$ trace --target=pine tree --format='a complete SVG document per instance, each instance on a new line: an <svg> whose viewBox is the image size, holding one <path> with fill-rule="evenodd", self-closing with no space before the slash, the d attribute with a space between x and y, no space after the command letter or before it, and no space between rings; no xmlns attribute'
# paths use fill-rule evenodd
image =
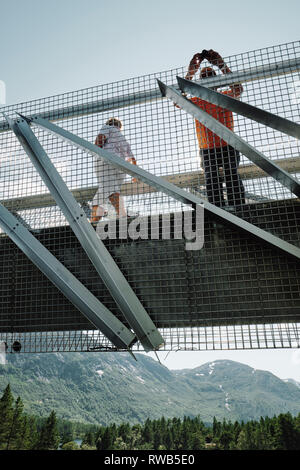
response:
<svg viewBox="0 0 300 470"><path fill-rule="evenodd" d="M95 446L95 438L94 434L90 431L86 433L82 441L82 442L81 446L86 445L91 447ZM68 442L70 442L69 440Z"/></svg>
<svg viewBox="0 0 300 470"><path fill-rule="evenodd" d="M124 443L128 442L129 438L130 431L130 427L129 423L122 423L119 427L117 431L118 435L122 440Z"/></svg>
<svg viewBox="0 0 300 470"><path fill-rule="evenodd" d="M153 446L155 450L158 450L162 442L161 434L157 429L155 433L154 431L154 437Z"/></svg>
<svg viewBox="0 0 300 470"><path fill-rule="evenodd" d="M135 425L131 428L129 444L131 450L136 450L142 441L142 430L140 425Z"/></svg>
<svg viewBox="0 0 300 470"><path fill-rule="evenodd" d="M277 419L275 426L275 448L281 450L297 450L297 448L299 437L297 430L294 425L293 419L290 413L285 414L280 414Z"/></svg>
<svg viewBox="0 0 300 470"><path fill-rule="evenodd" d="M272 450L273 448L273 441L270 437L265 431L265 429L260 426L257 426L255 431L254 434L255 448L258 450Z"/></svg>
<svg viewBox="0 0 300 470"><path fill-rule="evenodd" d="M237 442L237 449L240 450L248 450L248 436L247 436L245 428L240 431L239 436Z"/></svg>
<svg viewBox="0 0 300 470"><path fill-rule="evenodd" d="M10 384L8 384L4 391L4 392L0 400L0 449L6 449L12 426L14 414L14 407L13 409L14 398L11 392Z"/></svg>
<svg viewBox="0 0 300 470"><path fill-rule="evenodd" d="M19 435L15 443L15 449L18 450L29 450L32 448L31 441L32 438L31 433L30 421L27 416L24 416L21 423Z"/></svg>
<svg viewBox="0 0 300 470"><path fill-rule="evenodd" d="M235 447L237 443L237 442L241 429L242 429L240 424L236 421L235 422L233 426L233 443Z"/></svg>
<svg viewBox="0 0 300 470"><path fill-rule="evenodd" d="M62 444L73 442L74 436L74 425L75 424L64 421L62 424L61 441L61 445L64 445Z"/></svg>
<svg viewBox="0 0 300 470"><path fill-rule="evenodd" d="M96 449L98 450L102 450L102 440L105 430L106 429L102 426L100 426L95 432L95 441Z"/></svg>
<svg viewBox="0 0 300 470"><path fill-rule="evenodd" d="M205 448L205 440L203 435L202 435L199 431L194 433L189 436L188 445L188 449L191 450L200 450Z"/></svg>
<svg viewBox="0 0 300 470"><path fill-rule="evenodd" d="M174 448L174 442L172 433L170 429L166 431L166 434L165 441L164 441L166 449L169 450L173 450Z"/></svg>
<svg viewBox="0 0 300 470"><path fill-rule="evenodd" d="M295 418L294 419L294 423L295 431L297 436L297 440L296 449L299 450L300 448L300 414L297 414L299 415Z"/></svg>
<svg viewBox="0 0 300 470"><path fill-rule="evenodd" d="M29 417L28 420L28 439L27 448L31 450L37 448L37 444L39 439L39 435L37 431L36 419L33 417Z"/></svg>
<svg viewBox="0 0 300 470"><path fill-rule="evenodd" d="M37 446L37 450L57 450L60 440L59 433L57 427L57 421L56 414L53 410L49 416L45 424L42 428L40 434L39 440Z"/></svg>
<svg viewBox="0 0 300 470"><path fill-rule="evenodd" d="M180 436L181 420L178 418L173 418L172 421L173 438L174 442L174 448L179 450L181 445Z"/></svg>
<svg viewBox="0 0 300 470"><path fill-rule="evenodd" d="M112 427L107 427L104 432L101 441L101 445L100 443L98 448L98 442L97 445L97 449L100 450L110 450L113 448L114 440L114 434L111 428Z"/></svg>
<svg viewBox="0 0 300 470"><path fill-rule="evenodd" d="M19 396L16 401L14 410L13 417L10 429L8 436L6 450L12 450L18 448L18 446L22 446L22 442L21 438L22 434L22 425L24 420L23 413L24 404Z"/></svg>
<svg viewBox="0 0 300 470"><path fill-rule="evenodd" d="M213 436L215 437L219 437L221 433L221 424L214 416L213 421Z"/></svg>
<svg viewBox="0 0 300 470"><path fill-rule="evenodd" d="M153 427L152 423L148 417L143 427L142 434L143 442L146 443L152 444L154 439Z"/></svg>
<svg viewBox="0 0 300 470"><path fill-rule="evenodd" d="M189 437L189 421L188 421L185 416L181 427L181 445L183 450L185 450L189 449L188 445Z"/></svg>
<svg viewBox="0 0 300 470"><path fill-rule="evenodd" d="M227 450L230 448L230 445L233 439L233 437L230 431L226 429L223 429L221 432L219 439L219 442L222 448L222 449Z"/></svg>
<svg viewBox="0 0 300 470"><path fill-rule="evenodd" d="M237 442L237 449L242 450L255 450L256 448L256 443L252 423L248 422L243 427L239 435Z"/></svg>

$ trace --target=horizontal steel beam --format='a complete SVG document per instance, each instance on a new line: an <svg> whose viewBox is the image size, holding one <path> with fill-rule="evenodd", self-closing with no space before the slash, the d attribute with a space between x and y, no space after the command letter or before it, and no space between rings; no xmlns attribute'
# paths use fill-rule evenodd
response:
<svg viewBox="0 0 300 470"><path fill-rule="evenodd" d="M171 100L199 121L206 127L223 139L230 145L247 157L254 163L297 196L300 197L300 182L292 176L266 157L260 152L249 144L228 128L205 111L185 97L174 88L170 87L159 81L158 82L162 94Z"/></svg>
<svg viewBox="0 0 300 470"><path fill-rule="evenodd" d="M162 337L144 308L135 294L121 271L87 219L84 212L72 195L65 183L36 137L25 119L19 119L15 122L9 120L12 129L38 172L64 214L77 238L103 281L131 327L144 347L146 351L158 349L164 342Z"/></svg>
<svg viewBox="0 0 300 470"><path fill-rule="evenodd" d="M24 226L5 208L0 203L0 226L12 240L25 254L71 302L85 317L109 339L116 348L128 349L136 339L135 335L120 322L90 291L82 284L77 280L75 276L56 259Z"/></svg>
<svg viewBox="0 0 300 470"><path fill-rule="evenodd" d="M215 91L201 85L179 77L177 77L178 84L181 91L192 95L224 108L274 129L296 138L300 139L300 125L284 118L236 99L224 94Z"/></svg>
<svg viewBox="0 0 300 470"><path fill-rule="evenodd" d="M201 205L213 215L216 219L237 229L244 232L247 236L253 236L261 242L266 243L273 248L294 259L300 260L300 249L271 234L212 204L178 187L171 183L144 170L138 166L130 164L115 154L107 151L89 142L50 122L36 116L30 119L36 125L51 132L80 149L85 151L96 157L100 157L113 166L136 178L179 201L185 204Z"/></svg>
<svg viewBox="0 0 300 470"><path fill-rule="evenodd" d="M27 196L23 196L0 200L0 203L4 205L7 209L17 211L55 206L56 202L51 193L42 193ZM202 170L188 172L162 176L160 177L177 186L185 188L197 185L204 186L205 182L204 173ZM142 182L125 182L121 187L121 194L124 196L131 196L156 192L156 189ZM245 180L252 179L264 178L268 175L256 165L251 164L238 167L239 175ZM92 200L99 186L91 186L89 187L76 188L70 191L78 203L85 203ZM290 157L276 160L276 164L281 168L288 172L300 172L300 157ZM266 196L265 200L270 200Z"/></svg>
<svg viewBox="0 0 300 470"><path fill-rule="evenodd" d="M156 88L143 92L136 92L123 96L114 96L114 97L86 103L53 109L38 114L41 118L53 121L74 118L102 112L105 112L126 107L150 102L161 98L160 92ZM226 86L235 82L243 83L261 79L266 79L272 77L300 71L300 58L298 58L261 66L249 68L245 70L231 73L226 75L219 75L216 77L205 79L205 86L210 87L219 87ZM0 132L10 130L5 120L0 123ZM8 107L5 107L3 111L8 112ZM9 106L11 111L16 106Z"/></svg>

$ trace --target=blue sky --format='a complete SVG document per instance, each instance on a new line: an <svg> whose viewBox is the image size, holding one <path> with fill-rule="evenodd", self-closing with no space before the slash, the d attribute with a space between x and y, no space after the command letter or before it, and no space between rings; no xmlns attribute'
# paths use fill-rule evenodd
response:
<svg viewBox="0 0 300 470"><path fill-rule="evenodd" d="M116 0L112 1L94 0L15 0L11 2L0 0L1 18L0 38L1 44L0 79L6 83L7 104L22 102L33 99L170 69L187 64L194 53L211 47L226 56L293 41L299 40L300 0L253 0L249 2L233 0L226 2L219 0L208 2L197 0L180 1L176 0ZM194 367L208 361L226 358L246 363L256 368L269 370L282 378L291 377L300 381L300 358L298 351L284 350L201 352L171 352L165 361L166 353L158 353L164 364L173 369Z"/></svg>
<svg viewBox="0 0 300 470"><path fill-rule="evenodd" d="M11 2L0 0L1 10L1 26L0 30L1 54L0 80L4 80L7 88L7 105L33 99L173 68L187 64L194 53L211 47L226 56L293 41L299 39L299 24L300 2L296 0L253 0L249 2L233 0L226 2L219 0L208 2L197 0L180 1L176 0L116 0L112 1L94 0L15 0Z"/></svg>

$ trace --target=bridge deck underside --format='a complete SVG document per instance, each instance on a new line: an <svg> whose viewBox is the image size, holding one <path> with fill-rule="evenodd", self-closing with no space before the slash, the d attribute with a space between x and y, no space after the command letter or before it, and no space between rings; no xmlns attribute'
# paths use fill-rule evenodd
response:
<svg viewBox="0 0 300 470"><path fill-rule="evenodd" d="M200 251L185 251L185 240L151 240L149 235L149 240L105 240L105 244L158 328L162 328L294 322L300 322L300 265L267 246L263 246L258 242L233 229L215 222L206 211L204 229L205 233L204 246ZM11 241L6 235L0 237L0 332L20 332L92 330L93 326L88 321L27 258ZM69 227L61 226L37 231L35 235L73 274L117 316L126 324L125 320ZM293 199L280 202L252 204L243 208L243 218L295 245L299 246L300 207L299 200Z"/></svg>

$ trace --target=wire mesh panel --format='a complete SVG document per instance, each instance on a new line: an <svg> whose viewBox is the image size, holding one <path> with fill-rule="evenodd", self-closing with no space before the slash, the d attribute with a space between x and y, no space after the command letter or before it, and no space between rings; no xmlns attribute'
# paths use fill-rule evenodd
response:
<svg viewBox="0 0 300 470"><path fill-rule="evenodd" d="M275 347L295 344L300 318L299 279L299 264L233 227L225 226L205 210L203 249L188 251L185 238L175 239L174 220L191 208L145 183L133 178L33 124L32 130L77 200L82 206L98 234L106 224L116 220L117 235L121 219L126 219L128 229L125 236L107 237L103 242L166 341L165 349L182 349ZM59 126L105 149L113 151L130 162L218 206L244 220L294 245L299 247L299 201L293 193L250 161L195 122L194 118L162 96L157 85L157 79L169 85L176 85L176 76L186 76L186 66L171 70L10 106L3 109L7 116L15 119L17 112L29 117L37 114L54 122ZM10 345L19 340L23 351L110 349L112 345L93 326L10 240L6 233L0 232L0 337ZM127 326L127 322L73 233L64 215L6 122L0 120L0 200L37 239L107 307ZM298 123L300 96L300 42L295 42L223 58L241 92L240 100ZM227 124L235 133L297 179L300 173L299 140L234 113L229 115ZM219 90L230 92L232 85L229 75L214 67ZM163 216L168 216L171 228L169 239L163 237ZM151 224L158 223L158 236L154 238ZM130 225L136 235L140 230L140 238L133 237L129 229ZM212 66L207 59L200 67ZM140 226L135 226L138 215Z"/></svg>

